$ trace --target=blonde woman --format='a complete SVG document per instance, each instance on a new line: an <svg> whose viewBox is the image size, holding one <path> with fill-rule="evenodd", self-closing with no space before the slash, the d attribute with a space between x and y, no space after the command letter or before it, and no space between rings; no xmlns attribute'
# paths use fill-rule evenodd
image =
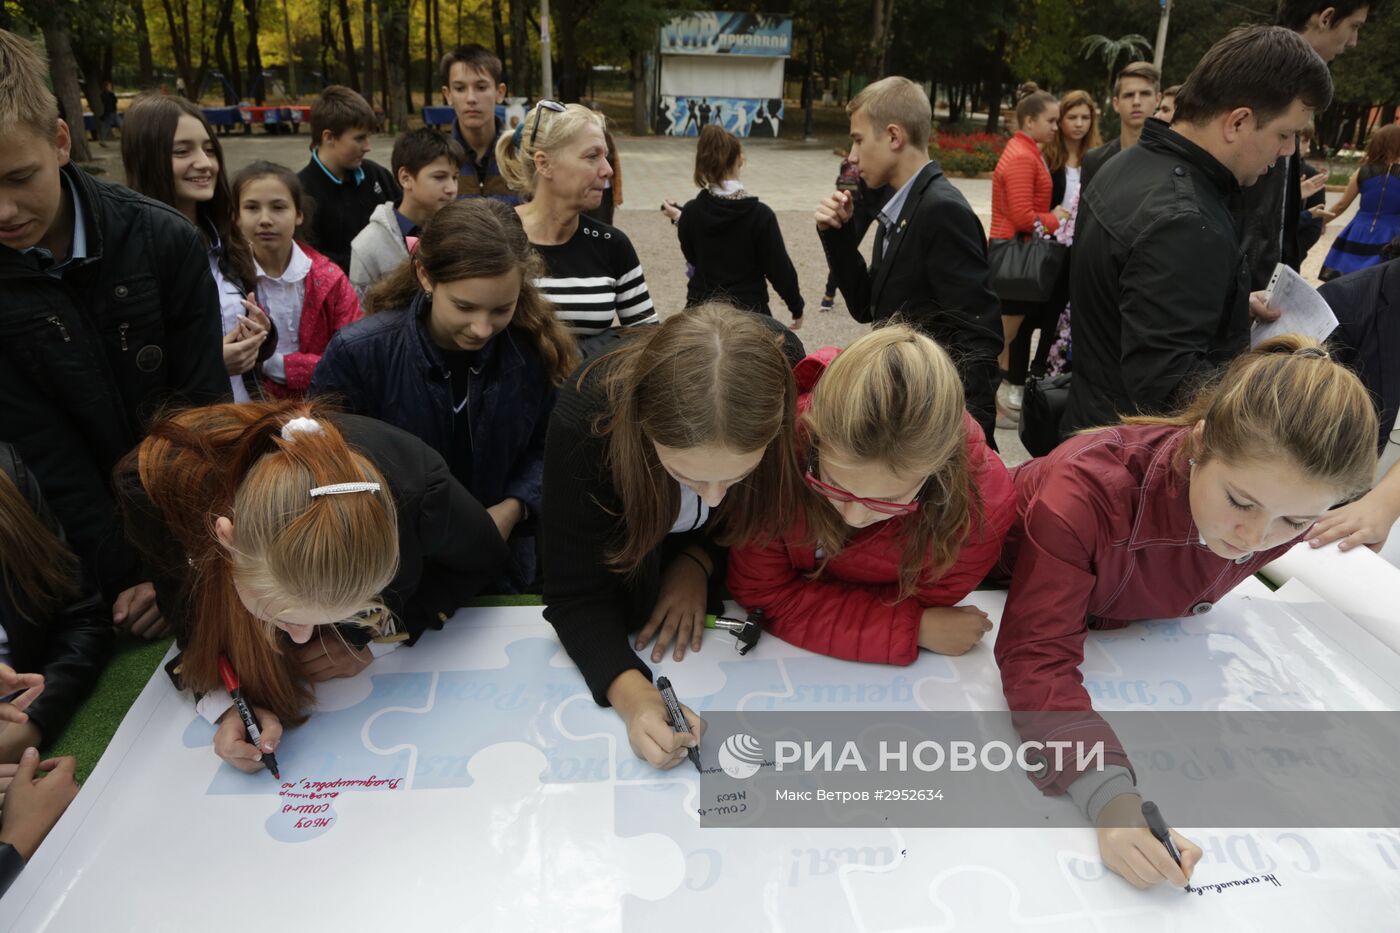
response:
<svg viewBox="0 0 1400 933"><path fill-rule="evenodd" d="M602 115L583 106L542 99L526 116L524 121L497 142L497 158L503 178L525 201L516 208L529 240L544 260L546 271L535 283L579 342L582 355L590 358L609 342L606 335L613 328L655 323L657 318L637 253L623 231L582 214L598 209L614 171L609 161Z"/></svg>
<svg viewBox="0 0 1400 933"><path fill-rule="evenodd" d="M330 413L306 402L285 401L213 406L175 414L153 423L149 437L118 465L116 480L129 534L154 572L157 594L183 653L169 668L178 685L197 694L199 713L218 725L213 746L221 758L244 771L257 771L263 754L275 751L283 725L305 721L314 681L357 674L377 656L442 621L506 568L506 546L487 512L451 476L442 458L414 436L369 418ZM261 743L254 747L220 686L219 658L230 661L262 729Z"/></svg>
<svg viewBox="0 0 1400 933"><path fill-rule="evenodd" d="M728 580L731 593L748 609L764 609L769 632L803 648L849 660L894 664L912 664L921 648L949 655L965 654L992 627L984 612L958 604L993 567L1014 514L1014 496L1008 472L966 409L957 369L936 342L906 326L888 326L860 338L844 351L829 346L807 357L797 367L799 398L798 449L806 490L796 519L782 535L766 543L749 542L731 551Z"/></svg>

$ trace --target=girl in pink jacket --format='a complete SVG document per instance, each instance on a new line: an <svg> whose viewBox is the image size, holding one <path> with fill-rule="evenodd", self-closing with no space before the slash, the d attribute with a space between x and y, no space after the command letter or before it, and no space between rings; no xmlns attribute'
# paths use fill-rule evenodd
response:
<svg viewBox="0 0 1400 933"><path fill-rule="evenodd" d="M276 325L278 342L275 352L260 366L264 391L272 398L304 397L317 363L335 332L363 316L358 298L345 273L329 259L294 238L306 219L300 182L295 173L273 162L254 162L238 174L232 189L242 235L253 245L258 303Z"/></svg>

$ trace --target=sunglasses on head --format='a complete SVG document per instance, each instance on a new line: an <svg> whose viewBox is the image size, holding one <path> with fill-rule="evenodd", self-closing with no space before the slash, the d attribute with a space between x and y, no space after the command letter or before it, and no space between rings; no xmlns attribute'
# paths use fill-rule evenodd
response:
<svg viewBox="0 0 1400 933"><path fill-rule="evenodd" d="M529 147L534 147L542 115L545 109L557 113L562 113L566 111L566 107L562 102L551 99L541 99L536 106L536 116L533 122L529 143Z"/></svg>
<svg viewBox="0 0 1400 933"><path fill-rule="evenodd" d="M873 512L893 516L914 514L919 510L924 490L923 484L909 502L894 502L886 500L864 498L827 483L820 479L816 471L815 457L809 457L804 475L807 486L830 501L846 503L850 502L857 503Z"/></svg>

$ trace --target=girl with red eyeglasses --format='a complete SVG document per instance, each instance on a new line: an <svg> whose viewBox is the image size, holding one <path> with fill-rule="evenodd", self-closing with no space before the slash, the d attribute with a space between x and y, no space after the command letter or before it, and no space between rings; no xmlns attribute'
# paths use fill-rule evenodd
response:
<svg viewBox="0 0 1400 933"><path fill-rule="evenodd" d="M904 665L914 662L920 648L957 656L971 649L992 626L985 613L972 606L956 606L994 566L1014 512L1014 493L1009 474L966 409L958 371L938 343L907 326L888 326L864 336L844 351L829 346L803 360L795 370L799 389L799 463L806 467L804 504L784 534L766 543L732 547L727 580L732 594L747 610L764 609L769 632L802 648L844 659Z"/></svg>

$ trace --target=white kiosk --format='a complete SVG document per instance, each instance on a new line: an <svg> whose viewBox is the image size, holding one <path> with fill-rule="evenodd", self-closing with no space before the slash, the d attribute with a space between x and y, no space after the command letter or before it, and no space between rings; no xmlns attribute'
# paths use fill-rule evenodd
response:
<svg viewBox="0 0 1400 933"><path fill-rule="evenodd" d="M753 13L699 12L671 20L660 29L659 45L661 68L653 125L657 135L696 136L702 127L713 122L738 136L777 138L783 117L783 87L784 61L792 52L792 21L791 16Z"/></svg>

